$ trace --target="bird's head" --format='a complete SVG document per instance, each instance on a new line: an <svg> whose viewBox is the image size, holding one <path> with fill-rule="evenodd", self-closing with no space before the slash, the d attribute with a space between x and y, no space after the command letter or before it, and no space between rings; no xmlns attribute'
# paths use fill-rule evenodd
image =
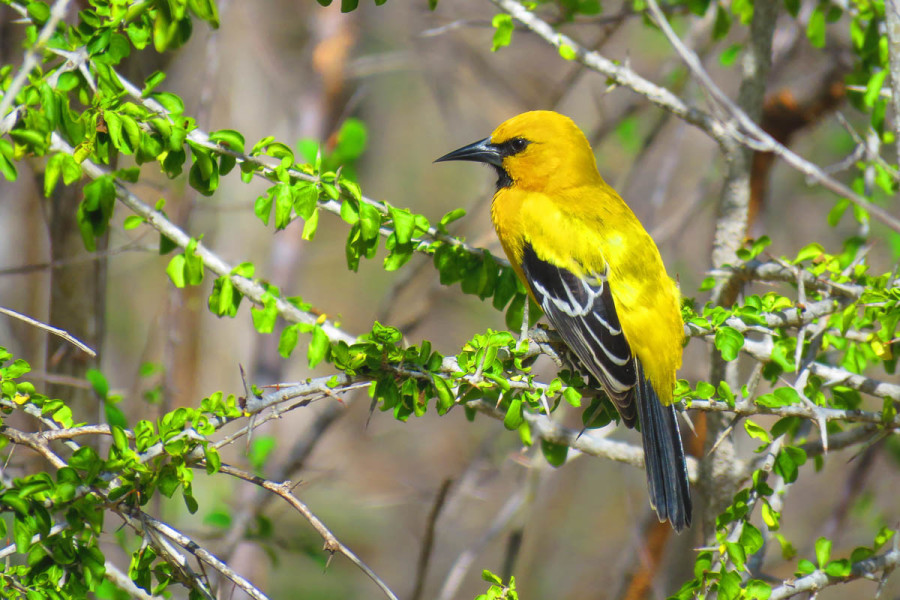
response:
<svg viewBox="0 0 900 600"><path fill-rule="evenodd" d="M495 168L498 174L497 189L514 186L519 188L546 192L558 188L588 184L599 178L593 153L583 133L570 118L552 111L531 111L516 116L506 121L496 128L490 137L466 146L439 158L434 162L457 160L475 161L489 164Z"/></svg>

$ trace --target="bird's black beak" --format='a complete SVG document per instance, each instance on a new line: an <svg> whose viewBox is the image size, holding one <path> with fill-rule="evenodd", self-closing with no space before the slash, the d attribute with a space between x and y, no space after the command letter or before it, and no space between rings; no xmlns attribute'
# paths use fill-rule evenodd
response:
<svg viewBox="0 0 900 600"><path fill-rule="evenodd" d="M477 142L468 145L451 152L435 160L434 162L451 161L457 160L464 161L471 161L491 164L498 167L502 167L502 156L498 147L491 143L491 138L486 138Z"/></svg>

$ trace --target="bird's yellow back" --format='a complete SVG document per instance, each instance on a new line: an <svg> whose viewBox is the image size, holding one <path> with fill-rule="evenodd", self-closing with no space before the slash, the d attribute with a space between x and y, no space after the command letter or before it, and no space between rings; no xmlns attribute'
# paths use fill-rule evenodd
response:
<svg viewBox="0 0 900 600"><path fill-rule="evenodd" d="M683 331L677 286L667 275L657 247L632 211L598 173L592 150L580 129L567 117L551 111L533 111L518 116L501 124L490 137L493 144L501 144L515 138L523 138L530 142L522 152L503 158L502 167L512 180L512 184L498 189L493 199L492 218L503 248L521 276L522 253L526 242L534 248L540 259L565 268L579 276L606 273L623 332L635 356L639 358L651 383L664 404L671 404L676 372L681 364Z"/></svg>

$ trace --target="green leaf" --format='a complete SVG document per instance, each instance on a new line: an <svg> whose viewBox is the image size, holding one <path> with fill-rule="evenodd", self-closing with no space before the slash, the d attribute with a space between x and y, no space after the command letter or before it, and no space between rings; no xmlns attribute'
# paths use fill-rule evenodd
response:
<svg viewBox="0 0 900 600"><path fill-rule="evenodd" d="M300 324L293 324L283 329L279 339L278 350L279 354L285 359L289 358L295 347L298 342Z"/></svg>
<svg viewBox="0 0 900 600"><path fill-rule="evenodd" d="M29 17L38 25L42 25L50 18L50 7L43 2L33 1L35 2L29 2L26 8Z"/></svg>
<svg viewBox="0 0 900 600"><path fill-rule="evenodd" d="M236 152L244 152L245 140L242 134L237 131L228 129L224 129L212 132L208 135L210 140L219 144Z"/></svg>
<svg viewBox="0 0 900 600"><path fill-rule="evenodd" d="M206 472L211 475L219 471L221 467L222 461L217 449L210 444L204 445L204 454L206 462Z"/></svg>
<svg viewBox="0 0 900 600"><path fill-rule="evenodd" d="M524 421L522 402L521 396L515 396L510 401L503 422L505 429L512 431L517 430Z"/></svg>
<svg viewBox="0 0 900 600"><path fill-rule="evenodd" d="M724 360L729 362L735 360L744 344L744 336L738 331L732 327L728 326L721 326L716 330L715 337L715 345L720 352Z"/></svg>
<svg viewBox="0 0 900 600"><path fill-rule="evenodd" d="M124 429L128 427L128 422L126 417L124 411L110 401L108 399L104 404L104 415L107 423L111 426L117 426ZM54 413L54 419L57 419L57 415Z"/></svg>
<svg viewBox="0 0 900 600"><path fill-rule="evenodd" d="M741 571L745 570L746 558L746 553L743 546L735 542L726 541L725 544L726 550L729 558L738 570Z"/></svg>
<svg viewBox="0 0 900 600"><path fill-rule="evenodd" d="M330 341L322 328L317 325L313 330L308 349L308 360L310 368L314 368L327 357L328 352L330 348Z"/></svg>
<svg viewBox="0 0 900 600"><path fill-rule="evenodd" d="M772 439L769 433L763 428L751 420L747 418L744 423L744 427L750 437L753 438L758 439L767 444L771 443Z"/></svg>
<svg viewBox="0 0 900 600"><path fill-rule="evenodd" d="M863 98L863 102L866 107L871 110L881 95L881 92L888 73L888 69L882 69L871 76L867 84Z"/></svg>
<svg viewBox="0 0 900 600"><path fill-rule="evenodd" d="M560 57L567 61L571 61L577 59L577 53L573 47L567 44L560 45L558 50ZM507 40L507 44L509 43Z"/></svg>
<svg viewBox="0 0 900 600"><path fill-rule="evenodd" d="M184 111L185 107L181 98L174 94L168 92L152 93L152 98L159 102L168 113L172 116L180 116Z"/></svg>
<svg viewBox="0 0 900 600"><path fill-rule="evenodd" d="M752 555L761 550L764 544L764 540L760 531L753 525L749 523L745 523L740 536L739 541L747 556Z"/></svg>
<svg viewBox="0 0 900 600"><path fill-rule="evenodd" d="M743 47L741 44L733 44L720 54L719 61L722 66L729 67L733 65L742 51Z"/></svg>
<svg viewBox="0 0 900 600"><path fill-rule="evenodd" d="M582 395L578 390L573 387L566 387L563 392L563 396L564 400L574 407L581 407L582 403L581 401Z"/></svg>
<svg viewBox="0 0 900 600"><path fill-rule="evenodd" d="M103 374L99 370L91 368L87 370L85 377L91 384L92 388L99 398L103 399L107 398L109 391L109 385L107 380Z"/></svg>
<svg viewBox="0 0 900 600"><path fill-rule="evenodd" d="M815 543L815 551L818 567L823 568L829 562L832 546L831 540L820 536Z"/></svg>
<svg viewBox="0 0 900 600"><path fill-rule="evenodd" d="M113 440L113 446L120 452L124 452L128 447L128 441L123 429L123 428L116 426L111 426L110 428Z"/></svg>
<svg viewBox="0 0 900 600"><path fill-rule="evenodd" d="M445 415L455 403L455 400L451 386L442 376L436 374L432 374L432 380L437 398L437 403L438 415Z"/></svg>
<svg viewBox="0 0 900 600"><path fill-rule="evenodd" d="M561 467L565 462L569 448L568 446L551 442L541 437L541 450L543 455L549 464L554 467Z"/></svg>
<svg viewBox="0 0 900 600"><path fill-rule="evenodd" d="M817 48L821 48L825 46L826 32L826 19L821 4L813 10L810 16L806 32L808 38L813 46Z"/></svg>
<svg viewBox="0 0 900 600"><path fill-rule="evenodd" d="M846 559L841 559L829 562L824 569L826 574L832 577L837 577L841 578L850 576L852 571L852 566L850 561Z"/></svg>
<svg viewBox="0 0 900 600"><path fill-rule="evenodd" d="M314 183L303 181L298 181L293 187L293 203L295 212L304 219L310 218L316 209L318 197L318 189Z"/></svg>
<svg viewBox="0 0 900 600"><path fill-rule="evenodd" d="M821 244L815 242L805 246L798 252L793 264L797 264L806 261L810 261L816 259L824 254L824 249Z"/></svg>
<svg viewBox="0 0 900 600"><path fill-rule="evenodd" d="M382 216L378 209L373 205L365 202L360 204L359 208L360 224L360 232L363 240L374 240L378 238L380 228L382 221Z"/></svg>
<svg viewBox="0 0 900 600"><path fill-rule="evenodd" d="M780 525L780 514L772 508L768 501L762 503L761 513L761 517L768 528L773 531L779 529Z"/></svg>
<svg viewBox="0 0 900 600"><path fill-rule="evenodd" d="M16 181L17 177L17 171L13 162L13 146L7 139L0 139L0 171L8 181Z"/></svg>
<svg viewBox="0 0 900 600"><path fill-rule="evenodd" d="M806 452L799 448L791 446L784 446L776 457L774 468L775 473L782 477L786 483L792 483L796 480L799 473L799 467L805 463L807 458Z"/></svg>
<svg viewBox="0 0 900 600"><path fill-rule="evenodd" d="M318 225L320 212L317 207L310 216L306 219L301 236L302 240L310 241L314 238Z"/></svg>
<svg viewBox="0 0 900 600"><path fill-rule="evenodd" d="M465 209L457 208L447 213L440 219L439 224L439 228L445 229L447 225L467 215Z"/></svg>
<svg viewBox="0 0 900 600"><path fill-rule="evenodd" d="M393 222L394 230L399 244L406 244L410 242L413 236L415 228L415 221L414 217L408 209L400 209L393 207L389 207L389 213Z"/></svg>
<svg viewBox="0 0 900 600"><path fill-rule="evenodd" d="M275 226L277 230L283 230L291 221L291 217L293 205L292 187L285 183L278 183L275 187L274 195L275 209Z"/></svg>
<svg viewBox="0 0 900 600"><path fill-rule="evenodd" d="M882 526L876 535L873 542L873 548L876 550L882 546L894 536L896 532L886 526Z"/></svg>
<svg viewBox="0 0 900 600"><path fill-rule="evenodd" d="M778 400L781 406L801 403L801 399L797 391L792 388L786 387L781 387L774 390L773 394Z"/></svg>
<svg viewBox="0 0 900 600"><path fill-rule="evenodd" d="M714 40L718 41L726 36L731 26L731 17L721 4L717 3L716 8L716 14L713 26L712 36Z"/></svg>
<svg viewBox="0 0 900 600"><path fill-rule="evenodd" d="M255 306L251 308L251 314L254 326L257 331L264 334L273 332L278 316L275 298L268 292L262 295L263 307Z"/></svg>
<svg viewBox="0 0 900 600"><path fill-rule="evenodd" d="M492 20L492 25L495 29L492 42L492 51L496 51L503 47L508 46L510 42L514 28L512 17L506 13L501 13L494 16Z"/></svg>
<svg viewBox="0 0 900 600"><path fill-rule="evenodd" d="M718 592L717 596L717 600L737 600L741 595L742 590L741 585L741 577L737 571L728 571L723 573L717 585Z"/></svg>
<svg viewBox="0 0 900 600"><path fill-rule="evenodd" d="M702 380L697 382L695 392L695 396L700 399L708 399L713 397L716 392L716 388L711 384Z"/></svg>
<svg viewBox="0 0 900 600"><path fill-rule="evenodd" d="M334 158L341 164L354 161L364 152L367 142L367 130L365 124L358 119L350 117L346 120L341 127L338 133L334 154Z"/></svg>
<svg viewBox="0 0 900 600"><path fill-rule="evenodd" d="M771 597L772 589L770 585L760 580L754 579L750 579L746 584L744 588L745 594L748 599L757 600L767 600Z"/></svg>

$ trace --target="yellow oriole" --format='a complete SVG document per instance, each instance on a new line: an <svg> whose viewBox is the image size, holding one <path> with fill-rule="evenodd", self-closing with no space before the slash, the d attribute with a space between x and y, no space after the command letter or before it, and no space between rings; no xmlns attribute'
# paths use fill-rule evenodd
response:
<svg viewBox="0 0 900 600"><path fill-rule="evenodd" d="M533 111L518 115L501 124L490 137L447 154L436 161L464 160L490 164L499 176L490 214L498 236L514 269L561 338L606 391L628 428L640 420L651 505L662 522L668 519L677 532L690 525L692 508L683 448L672 400L676 370L681 366L683 330L677 285L667 275L657 246L626 203L599 175L589 141L571 119L551 111Z"/></svg>

